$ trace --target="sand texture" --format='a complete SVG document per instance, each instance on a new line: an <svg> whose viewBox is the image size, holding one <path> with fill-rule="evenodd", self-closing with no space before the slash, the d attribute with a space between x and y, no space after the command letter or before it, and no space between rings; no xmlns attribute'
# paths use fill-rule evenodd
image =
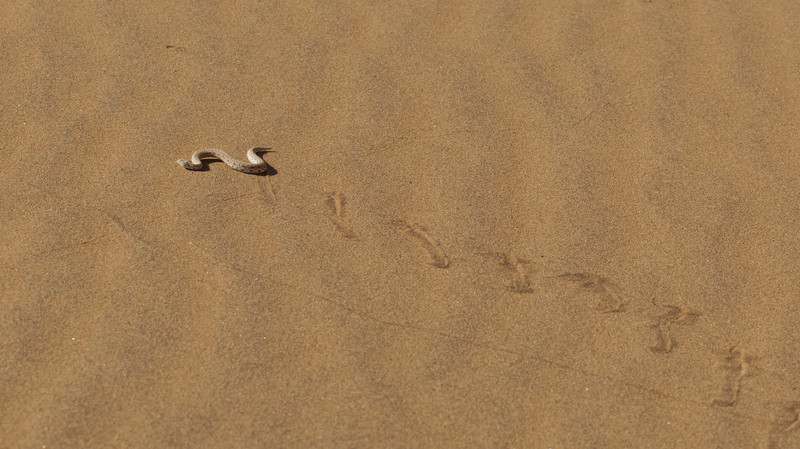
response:
<svg viewBox="0 0 800 449"><path fill-rule="evenodd" d="M797 448L800 443L800 1L756 1L299 1L0 1L0 236L0 448ZM203 171L188 171L175 162L198 150L219 148L244 161L250 147L259 147L270 168L262 175L240 173L213 159Z"/></svg>

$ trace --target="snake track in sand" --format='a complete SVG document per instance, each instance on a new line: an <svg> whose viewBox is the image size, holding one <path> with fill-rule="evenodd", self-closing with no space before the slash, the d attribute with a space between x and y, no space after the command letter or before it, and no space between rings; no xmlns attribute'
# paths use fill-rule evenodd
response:
<svg viewBox="0 0 800 449"><path fill-rule="evenodd" d="M244 162L231 156L226 152L221 150L215 149L196 151L191 157L191 161L184 159L179 159L177 163L188 170L200 170L204 167L201 158L208 157L213 157L219 159L233 169L245 173L258 174L266 172L269 166L256 152L259 148L252 148L247 151L247 157L250 163Z"/></svg>

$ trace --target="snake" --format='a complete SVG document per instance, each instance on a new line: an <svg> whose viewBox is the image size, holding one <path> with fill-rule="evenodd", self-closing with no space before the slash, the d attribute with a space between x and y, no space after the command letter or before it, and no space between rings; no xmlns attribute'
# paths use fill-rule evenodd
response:
<svg viewBox="0 0 800 449"><path fill-rule="evenodd" d="M201 158L208 157L213 157L219 159L231 168L238 171L246 173L257 174L266 172L269 166L255 151L260 148L252 148L248 150L246 155L250 163L244 162L231 156L226 152L218 149L202 150L196 151L191 157L191 161L184 159L177 160L177 163L188 170L200 170L204 167Z"/></svg>

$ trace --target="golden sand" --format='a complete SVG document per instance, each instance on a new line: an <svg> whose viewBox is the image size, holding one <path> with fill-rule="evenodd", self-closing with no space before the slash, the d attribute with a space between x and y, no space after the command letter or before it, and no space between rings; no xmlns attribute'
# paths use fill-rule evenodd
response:
<svg viewBox="0 0 800 449"><path fill-rule="evenodd" d="M5 1L0 4L0 126L4 155L0 181L0 448L425 448L797 448L800 444L800 9L798 1L465 1L461 2L273 1ZM242 174L212 160L206 171L188 172L174 162L200 149L219 148L240 159L250 147L269 148L265 176Z"/></svg>

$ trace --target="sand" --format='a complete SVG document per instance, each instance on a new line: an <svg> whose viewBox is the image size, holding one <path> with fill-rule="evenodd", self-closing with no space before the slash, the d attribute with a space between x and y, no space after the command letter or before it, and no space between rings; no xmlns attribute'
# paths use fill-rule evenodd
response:
<svg viewBox="0 0 800 449"><path fill-rule="evenodd" d="M382 447L671 448L800 448L800 151L800 2L786 1L331 2L47 1L6 0L0 4L0 133L3 152L0 197L0 448L369 448ZM220 148L241 159L249 147L269 148L267 176L242 174L211 160L206 171L189 172L174 162L200 149Z"/></svg>

